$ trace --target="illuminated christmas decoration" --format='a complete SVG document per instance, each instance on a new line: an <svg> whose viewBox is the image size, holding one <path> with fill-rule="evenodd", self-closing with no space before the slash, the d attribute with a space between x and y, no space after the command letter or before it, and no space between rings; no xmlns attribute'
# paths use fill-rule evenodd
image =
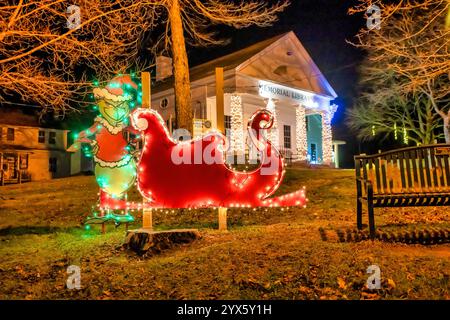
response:
<svg viewBox="0 0 450 320"><path fill-rule="evenodd" d="M307 161L307 155L308 151L307 146L307 139L306 116L306 109L301 105L296 106L296 148L297 156L299 161Z"/></svg>
<svg viewBox="0 0 450 320"><path fill-rule="evenodd" d="M137 185L141 194L147 201L148 206L155 208L191 208L214 207L273 207L305 205L306 199L304 189L276 198L268 199L277 190L284 176L284 165L282 157L269 140L268 142L260 132L271 129L274 120L272 114L266 110L261 110L254 114L249 123L249 133L253 135L253 142L258 150L262 152L262 160L259 168L250 172L241 172L230 169L225 163L224 145L226 137L218 132L212 132L200 138L188 141L179 142L172 139L164 122L157 111L149 109L138 109L132 113L132 124L143 134L145 143L140 159ZM174 180L179 187L174 191ZM127 207L136 208L131 202Z"/></svg>
<svg viewBox="0 0 450 320"><path fill-rule="evenodd" d="M204 208L242 208L306 206L305 187L295 192L278 197L270 198L282 182L284 175L284 160L273 144L262 133L271 130L276 120L272 113L265 109L257 111L250 119L248 125L248 133L251 143L259 153L260 164L258 168L252 171L236 171L227 165L225 153L228 142L222 133L212 131L206 135L193 140L178 142L171 137L164 121L157 111L150 109L138 109L130 114L131 109L142 96L138 87L128 75L120 75L107 84L104 88L94 88L94 94L100 115L96 118L93 126L75 135L77 146L89 142L92 147L92 156L95 162L95 176L100 188L99 202L92 215L87 220L88 224L113 221L117 224L135 221L130 211L147 209ZM233 141L240 150L244 150L244 133L242 129L242 98L234 94L231 98L232 103ZM144 145L137 166L134 159L134 153L128 141L129 133L143 136ZM137 185L138 190L143 197L143 201L131 202L127 200L127 192L132 185Z"/></svg>
<svg viewBox="0 0 450 320"><path fill-rule="evenodd" d="M146 201L142 202L122 202L107 195L102 199L102 203L108 207L117 209L138 210L145 208L215 208L219 207L234 208L304 206L306 201L304 188L292 193L274 198L269 198L278 188L284 176L284 164L281 156L271 143L264 138L262 131L271 129L273 122L273 116L266 110L261 110L254 114L249 123L249 132L257 149L262 153L260 167L254 171L242 172L232 170L225 163L225 136L218 132L212 132L202 137L193 140L178 142L171 137L163 120L157 111L149 109L138 109L132 113L132 123L135 128L142 132L145 141L138 167L137 187L139 191ZM174 181L178 187L174 190Z"/></svg>
<svg viewBox="0 0 450 320"><path fill-rule="evenodd" d="M276 108L276 104L274 100L275 99L269 99L267 103L266 109L272 113L273 117L273 125L271 129L270 131L269 129L269 139L274 147L278 148L279 144L278 119L277 121L278 116Z"/></svg>
<svg viewBox="0 0 450 320"><path fill-rule="evenodd" d="M100 115L95 118L93 126L79 133L75 144L71 148L77 148L82 143L90 142L92 149L83 146L83 151L93 157L95 164L95 177L100 188L99 199L99 205L100 213L94 212L94 216L88 219L89 223L101 222L111 220L118 222L128 222L134 219L126 212L122 214L115 214L108 212L122 206L126 201L126 192L136 182L137 170L135 161L131 152L131 148L127 140L127 132L138 133L129 126L129 116L130 110L135 104L134 100L138 86L127 76L117 76L103 88L97 87L93 90ZM115 199L115 207L110 207L111 199Z"/></svg>
<svg viewBox="0 0 450 320"><path fill-rule="evenodd" d="M338 106L334 104L329 106L329 110L326 112L322 112L322 148L323 158L322 160L324 164L328 165L332 163L333 152L332 141L332 131L331 122L338 107Z"/></svg>
<svg viewBox="0 0 450 320"><path fill-rule="evenodd" d="M371 128L372 132L372 136L375 136L376 134L376 130L374 125L373 124Z"/></svg>
<svg viewBox="0 0 450 320"><path fill-rule="evenodd" d="M243 128L244 126L243 121L242 100L241 96L237 95L231 95L230 99L231 99L230 105L231 125L231 138L230 144L233 152L237 153L241 153L245 151L244 148L244 132Z"/></svg>
<svg viewBox="0 0 450 320"><path fill-rule="evenodd" d="M397 123L394 123L394 136L395 140L398 140L398 136Z"/></svg>

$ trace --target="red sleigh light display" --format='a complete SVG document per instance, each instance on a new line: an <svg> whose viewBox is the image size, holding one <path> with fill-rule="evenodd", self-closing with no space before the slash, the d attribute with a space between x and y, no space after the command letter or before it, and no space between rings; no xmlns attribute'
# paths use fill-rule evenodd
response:
<svg viewBox="0 0 450 320"><path fill-rule="evenodd" d="M306 201L304 188L292 193L279 197L269 198L278 188L283 179L284 173L282 156L260 132L270 129L273 123L272 114L266 110L260 110L254 114L249 123L249 133L258 151L262 154L261 163L258 169L250 172L239 172L228 167L225 162L226 137L218 132L212 132L198 139L179 142L172 139L162 118L155 110L147 109L137 109L131 115L132 125L144 136L144 145L138 165L137 186L142 196L147 200L145 204L145 208L195 208L218 207L230 208L235 207L275 207L304 206ZM141 209L144 205L140 203L121 202L116 199L110 198L102 200L101 206L108 208L125 209Z"/></svg>
<svg viewBox="0 0 450 320"><path fill-rule="evenodd" d="M260 156L260 166L255 170L247 172L236 171L226 164L227 139L221 132L211 132L198 139L180 142L172 139L163 119L154 109L137 109L131 112L136 103L140 103L142 93L138 89L138 85L127 75L120 75L111 80L104 88L95 88L94 93L100 113L92 127L80 133L76 143L69 149L78 150L81 143L91 143L95 164L95 175L100 188L98 208L86 221L86 227L93 223L102 223L113 220L116 224L135 220L129 210L149 209L200 208L243 208L304 206L307 201L304 188L292 193L277 197L270 198L281 184L284 176L284 163L281 155L262 133L270 129L273 124L273 115L265 109L257 111L250 120L248 126L249 137ZM139 202L131 202L127 200L127 192L135 183L144 200ZM130 133L143 137L144 145L142 150L133 150L130 144ZM136 166L135 156L140 156Z"/></svg>

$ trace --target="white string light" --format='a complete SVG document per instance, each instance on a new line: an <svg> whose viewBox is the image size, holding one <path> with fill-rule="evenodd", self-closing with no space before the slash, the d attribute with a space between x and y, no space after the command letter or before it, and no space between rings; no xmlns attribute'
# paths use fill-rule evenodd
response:
<svg viewBox="0 0 450 320"><path fill-rule="evenodd" d="M321 112L322 120L322 163L329 166L332 162L333 155L332 148L332 131L331 122L335 113L337 109L337 105L333 104L328 107L328 110Z"/></svg>
<svg viewBox="0 0 450 320"><path fill-rule="evenodd" d="M306 109L301 105L296 106L296 145L297 159L300 161L307 161L307 139L306 116Z"/></svg>
<svg viewBox="0 0 450 320"><path fill-rule="evenodd" d="M244 152L244 138L243 117L242 100L241 96L237 95L232 95L230 98L230 104L231 126L231 150L236 153L240 153Z"/></svg>

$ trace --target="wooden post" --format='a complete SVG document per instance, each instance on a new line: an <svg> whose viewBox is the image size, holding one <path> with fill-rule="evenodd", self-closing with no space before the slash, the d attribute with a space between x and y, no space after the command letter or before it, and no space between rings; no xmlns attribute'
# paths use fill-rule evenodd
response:
<svg viewBox="0 0 450 320"><path fill-rule="evenodd" d="M142 72L141 75L142 95L142 108L151 108L151 80L150 73L148 72Z"/></svg>
<svg viewBox="0 0 450 320"><path fill-rule="evenodd" d="M222 67L218 67L215 69L216 91L216 124L217 128L220 132L225 133L224 112L224 71ZM218 207L219 231L227 231L227 208Z"/></svg>
<svg viewBox="0 0 450 320"><path fill-rule="evenodd" d="M18 153L15 155L17 156L16 161L15 169L17 176L17 181L20 185L21 181L20 174L20 154Z"/></svg>
<svg viewBox="0 0 450 320"><path fill-rule="evenodd" d="M220 207L218 208L219 226L219 231L226 231L227 229L227 208Z"/></svg>
<svg viewBox="0 0 450 320"><path fill-rule="evenodd" d="M215 69L216 83L216 111L217 129L223 133L225 132L224 115L224 73L223 68L219 67Z"/></svg>
<svg viewBox="0 0 450 320"><path fill-rule="evenodd" d="M153 229L152 220L152 209L145 209L144 207L143 212L143 228L146 229L152 230Z"/></svg>
<svg viewBox="0 0 450 320"><path fill-rule="evenodd" d="M3 163L3 153L0 153L0 186L3 186L4 184L4 180ZM1 131L1 127L0 129Z"/></svg>
<svg viewBox="0 0 450 320"><path fill-rule="evenodd" d="M141 73L142 95L142 107L145 108L151 108L151 80L150 73L148 72L143 72ZM144 198L142 202L144 206L143 211L143 228L146 229L152 230L153 229L152 220L152 209L145 208L146 201Z"/></svg>

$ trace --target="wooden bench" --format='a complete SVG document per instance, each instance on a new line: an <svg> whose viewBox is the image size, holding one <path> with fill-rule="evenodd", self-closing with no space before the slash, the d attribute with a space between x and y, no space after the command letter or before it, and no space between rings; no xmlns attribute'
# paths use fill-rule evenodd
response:
<svg viewBox="0 0 450 320"><path fill-rule="evenodd" d="M355 163L357 195L357 226L360 231L362 226L363 203L367 203L370 237L375 238L375 226L374 207L402 207L425 206L450 206L450 144L437 144L399 149L372 155L359 155L354 157Z"/></svg>

